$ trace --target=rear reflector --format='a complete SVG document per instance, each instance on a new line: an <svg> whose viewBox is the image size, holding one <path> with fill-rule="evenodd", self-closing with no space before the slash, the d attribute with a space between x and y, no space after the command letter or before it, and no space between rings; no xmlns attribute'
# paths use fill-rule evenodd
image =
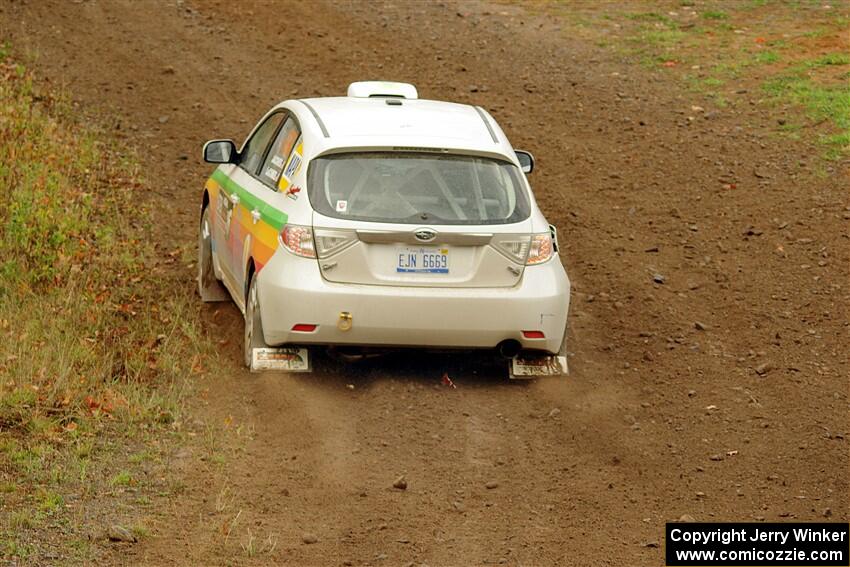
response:
<svg viewBox="0 0 850 567"><path fill-rule="evenodd" d="M316 329L317 325L313 324L295 324L291 330L295 332L312 332Z"/></svg>
<svg viewBox="0 0 850 567"><path fill-rule="evenodd" d="M543 339L546 337L542 331L522 331L523 337L526 339Z"/></svg>

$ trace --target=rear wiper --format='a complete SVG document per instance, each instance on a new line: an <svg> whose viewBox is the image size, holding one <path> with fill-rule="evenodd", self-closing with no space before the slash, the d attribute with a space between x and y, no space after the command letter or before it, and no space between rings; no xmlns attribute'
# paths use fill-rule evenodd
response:
<svg viewBox="0 0 850 567"><path fill-rule="evenodd" d="M424 222L431 221L439 221L446 222L446 219L429 212L419 212L408 217L404 220L410 221L419 220Z"/></svg>

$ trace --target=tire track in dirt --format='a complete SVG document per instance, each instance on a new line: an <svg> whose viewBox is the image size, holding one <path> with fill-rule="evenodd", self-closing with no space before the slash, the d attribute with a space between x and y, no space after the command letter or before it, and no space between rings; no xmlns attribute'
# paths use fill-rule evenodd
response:
<svg viewBox="0 0 850 567"><path fill-rule="evenodd" d="M760 114L730 115L682 129L676 110L691 103L661 77L622 65L587 46L556 34L557 22L525 16L513 6L451 3L303 4L94 0L80 3L43 2L4 6L0 18L17 44L34 47L49 75L65 78L88 112L104 106L122 116L121 130L139 140L157 201L172 215L159 226L162 251L193 241L201 183L210 168L195 162L201 142L216 135L241 139L260 114L281 98L339 94L350 81L378 76L416 83L424 96L474 102L492 110L515 144L535 152L540 166L531 179L542 209L561 228L562 252L575 285L571 323L572 377L568 380L508 385L463 360L389 360L349 369L331 365L311 376L252 376L238 368L241 317L232 306L203 311L229 365L220 381L202 383L198 412L208 425L229 419L245 432L223 468L194 459L184 470L186 488L163 511L157 537L111 562L174 565L230 562L310 564L425 561L438 565L498 562L533 564L659 564L662 551L643 544L659 540L663 522L688 512L700 519L815 518L825 506L847 515L847 455L845 438L824 439L820 427L846 433L846 357L842 357L842 291L825 284L846 281L846 250L839 249L841 184L824 179L804 195L793 190L800 173L784 154L811 150L767 147ZM773 218L796 221L788 247L798 263L810 253L802 235L822 243L834 257L818 284L776 256ZM764 162L775 170L773 184L723 194L715 189L721 176L742 176ZM255 538L276 537L276 551L247 557L248 527ZM779 367L767 381L752 375L762 349ZM406 492L391 489L392 479L405 472L411 484ZM441 388L437 379L447 367L459 389ZM221 528L241 510L240 520L228 539ZM220 512L216 501L227 486L230 505ZM730 450L740 454L715 463L707 457ZM319 544L302 545L304 532L316 533ZM768 237L745 234L748 225L760 226ZM694 330L694 319L710 323L709 333ZM663 286L650 282L654 271L668 276ZM775 317L778 301L790 315ZM189 271L179 277L191 287Z"/></svg>

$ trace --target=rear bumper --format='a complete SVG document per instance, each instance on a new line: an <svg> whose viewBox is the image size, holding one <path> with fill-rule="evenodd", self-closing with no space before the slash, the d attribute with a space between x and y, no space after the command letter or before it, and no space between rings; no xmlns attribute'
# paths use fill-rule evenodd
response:
<svg viewBox="0 0 850 567"><path fill-rule="evenodd" d="M525 348L558 352L562 342L569 307L570 283L563 267L557 259L543 265L527 267L519 284L510 288L437 288L342 284L328 282L322 277L316 260L297 257L281 249L276 252L258 275L258 291L265 340L269 345L292 344L359 345L413 347L492 348L503 340L516 339ZM346 332L337 328L341 311L352 315L352 328ZM318 325L313 332L292 332L292 327L298 323ZM521 333L525 331L543 331L544 339L525 339Z"/></svg>

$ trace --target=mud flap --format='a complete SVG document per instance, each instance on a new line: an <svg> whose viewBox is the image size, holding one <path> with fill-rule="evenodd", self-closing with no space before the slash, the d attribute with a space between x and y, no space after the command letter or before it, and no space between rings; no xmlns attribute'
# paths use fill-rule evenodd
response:
<svg viewBox="0 0 850 567"><path fill-rule="evenodd" d="M310 354L308 348L298 347L279 347L275 348L254 348L252 358L251 371L256 372L272 370L276 371L293 372L311 372L312 368L310 362Z"/></svg>
<svg viewBox="0 0 850 567"><path fill-rule="evenodd" d="M203 302L221 302L230 300L230 295L220 282L214 281L207 286L199 285L199 292Z"/></svg>
<svg viewBox="0 0 850 567"><path fill-rule="evenodd" d="M509 379L531 379L541 376L561 376L569 374L566 356L558 355L525 355L521 354L509 361Z"/></svg>

